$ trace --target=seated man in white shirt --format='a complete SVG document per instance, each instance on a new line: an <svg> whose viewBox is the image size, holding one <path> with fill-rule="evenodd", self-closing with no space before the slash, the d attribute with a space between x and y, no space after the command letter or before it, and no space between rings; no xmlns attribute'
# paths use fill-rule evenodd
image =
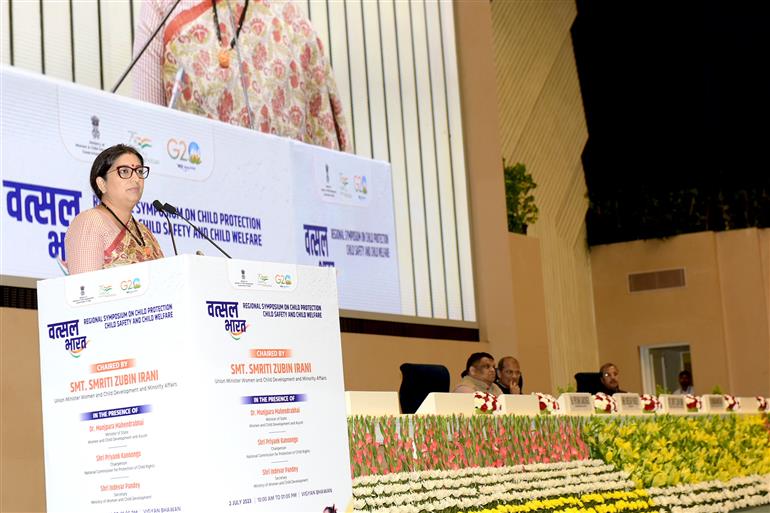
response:
<svg viewBox="0 0 770 513"><path fill-rule="evenodd" d="M680 386L679 390L673 391L674 395L692 395L694 392L692 381L692 376L689 370L682 370L679 374L678 378Z"/></svg>
<svg viewBox="0 0 770 513"><path fill-rule="evenodd" d="M466 368L461 375L462 379L460 383L454 390L455 393L464 393L485 392L497 396L501 395L502 391L494 382L496 378L495 360L493 356L487 353L481 352L471 354L466 363Z"/></svg>

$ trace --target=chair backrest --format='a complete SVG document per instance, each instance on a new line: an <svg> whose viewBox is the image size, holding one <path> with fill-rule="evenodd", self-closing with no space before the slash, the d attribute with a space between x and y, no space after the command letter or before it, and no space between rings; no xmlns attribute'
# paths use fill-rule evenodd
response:
<svg viewBox="0 0 770 513"><path fill-rule="evenodd" d="M599 372L579 372L574 375L576 382L577 392L585 392L594 394L602 390L601 375Z"/></svg>
<svg viewBox="0 0 770 513"><path fill-rule="evenodd" d="M399 400L402 414L414 414L430 392L449 392L450 382L450 377L448 369L444 365L404 363L400 367L402 374L402 381L399 392Z"/></svg>

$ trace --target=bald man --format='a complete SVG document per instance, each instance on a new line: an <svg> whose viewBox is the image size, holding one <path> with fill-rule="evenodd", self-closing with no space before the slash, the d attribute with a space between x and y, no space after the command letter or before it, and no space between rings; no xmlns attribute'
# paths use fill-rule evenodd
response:
<svg viewBox="0 0 770 513"><path fill-rule="evenodd" d="M507 356L499 359L497 370L497 378L495 382L505 394L522 394L523 382L519 363L513 356Z"/></svg>

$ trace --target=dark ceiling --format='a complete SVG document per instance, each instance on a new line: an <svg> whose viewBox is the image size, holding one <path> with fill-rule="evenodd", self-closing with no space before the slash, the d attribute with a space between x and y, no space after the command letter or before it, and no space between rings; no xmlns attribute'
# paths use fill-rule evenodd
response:
<svg viewBox="0 0 770 513"><path fill-rule="evenodd" d="M658 236L656 231L638 227L629 230L620 219L640 214L623 211L644 208L649 215L646 221L664 228L672 220L657 220L650 204L657 197L670 197L684 190L699 190L700 203L708 205L707 195L731 195L736 190L770 189L769 141L770 89L770 1L682 1L660 2L577 0L578 14L572 29L573 42L589 133L583 161L593 211L588 214L589 243L598 243ZM766 207L770 216L770 203L764 204L760 190L758 208ZM596 230L621 231L608 237ZM754 218L746 221L747 225L762 225ZM674 232L699 231L695 229L679 229ZM709 229L720 229L713 221Z"/></svg>

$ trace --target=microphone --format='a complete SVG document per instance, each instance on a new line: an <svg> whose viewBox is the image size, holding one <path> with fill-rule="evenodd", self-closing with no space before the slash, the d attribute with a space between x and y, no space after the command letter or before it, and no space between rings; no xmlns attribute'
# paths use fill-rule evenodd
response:
<svg viewBox="0 0 770 513"><path fill-rule="evenodd" d="M112 93L115 93L127 76L155 38L181 0L175 0L174 3L141 49L133 59L111 90Z"/></svg>
<svg viewBox="0 0 770 513"><path fill-rule="evenodd" d="M167 212L164 210L163 205L160 201L156 199L152 204L155 209L159 212L163 214L167 221L173 247L175 256L178 255L177 248L175 242L173 231L173 227Z"/></svg>
<svg viewBox="0 0 770 513"><path fill-rule="evenodd" d="M184 220L202 237L209 242L221 252L225 256L228 258L233 258L205 234L186 217L179 212L174 206L167 203L163 204L163 208L167 213L181 217Z"/></svg>

